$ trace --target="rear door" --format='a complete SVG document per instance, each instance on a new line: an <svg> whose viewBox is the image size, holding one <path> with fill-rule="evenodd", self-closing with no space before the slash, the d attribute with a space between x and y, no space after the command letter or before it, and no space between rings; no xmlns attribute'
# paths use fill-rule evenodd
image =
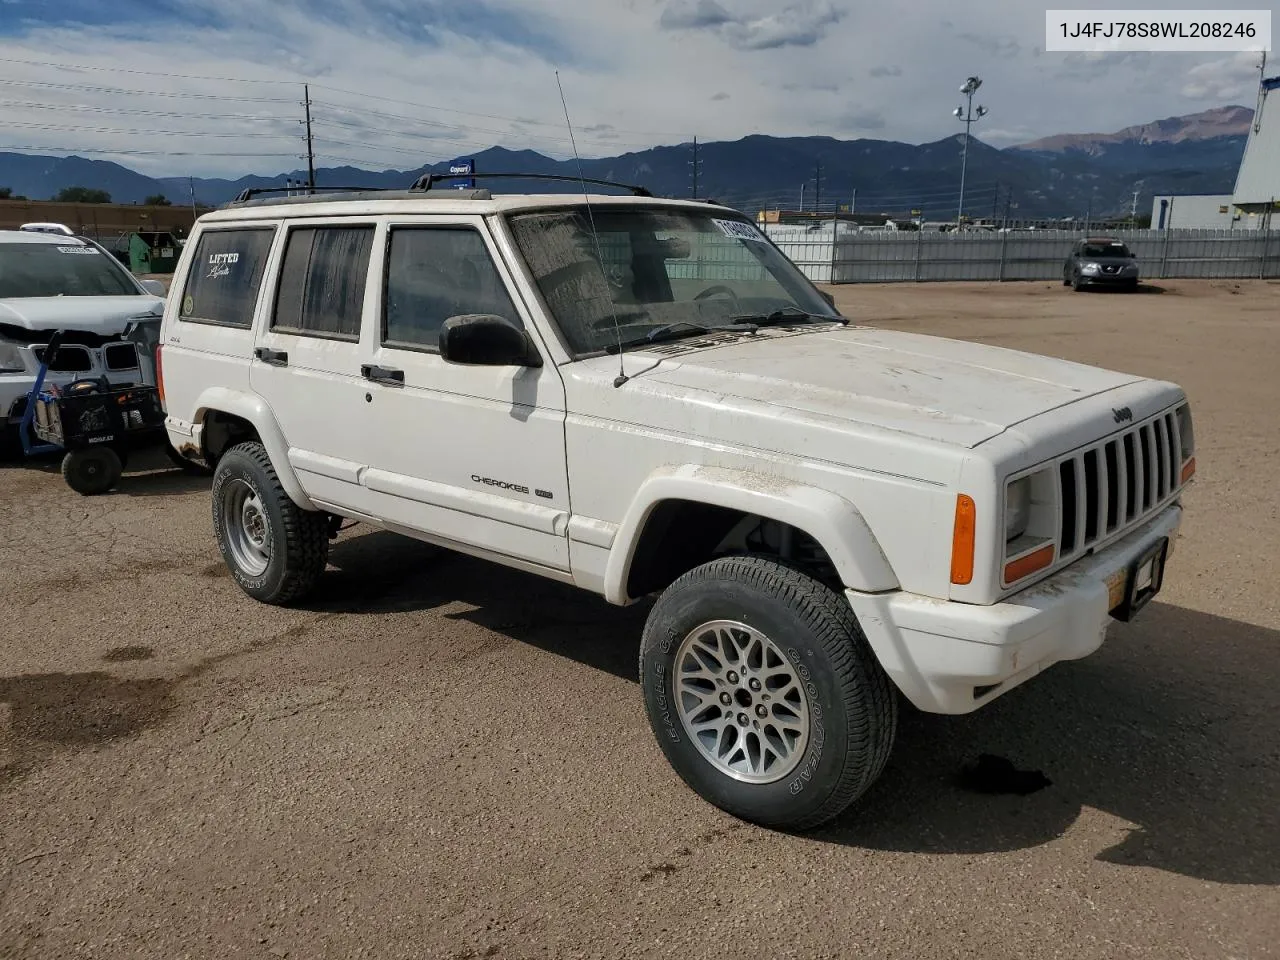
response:
<svg viewBox="0 0 1280 960"><path fill-rule="evenodd" d="M367 491L361 484L361 474L368 461L362 433L367 427L365 383L360 376L362 316L376 301L380 284L370 280L371 256L379 229L374 219L336 221L297 220L289 223L263 323L256 340L251 367L252 387L269 404L289 446L289 459L307 496L321 504L360 511L368 507Z"/></svg>
<svg viewBox="0 0 1280 960"><path fill-rule="evenodd" d="M548 355L481 216L449 216L394 219L379 242L385 262L381 297L369 326L373 335L363 361L371 378L364 383L378 424L365 435L371 449L364 483L377 495L379 516L435 537L524 561L546 570L567 571L569 499L565 447L565 400L563 382L553 362L537 368L457 365L443 361L438 349L440 330L446 318L463 314L496 314L530 332L545 359Z"/></svg>

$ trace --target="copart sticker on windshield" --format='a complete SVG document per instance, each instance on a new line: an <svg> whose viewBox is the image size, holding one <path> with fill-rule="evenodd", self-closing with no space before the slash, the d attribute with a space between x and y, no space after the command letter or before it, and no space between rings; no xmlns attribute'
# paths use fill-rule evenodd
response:
<svg viewBox="0 0 1280 960"><path fill-rule="evenodd" d="M754 225L740 221L714 219L713 223L727 236L737 239L758 242L766 242L766 238Z"/></svg>
<svg viewBox="0 0 1280 960"><path fill-rule="evenodd" d="M57 246L57 251L64 254L79 255L99 255L99 251L95 248L87 246Z"/></svg>

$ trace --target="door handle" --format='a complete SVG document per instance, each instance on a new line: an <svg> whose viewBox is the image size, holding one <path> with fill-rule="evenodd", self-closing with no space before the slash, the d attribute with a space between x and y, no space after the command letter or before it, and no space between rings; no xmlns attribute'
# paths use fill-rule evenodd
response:
<svg viewBox="0 0 1280 960"><path fill-rule="evenodd" d="M255 348L255 356L260 360L265 363L278 366L288 366L288 356L287 352L264 347Z"/></svg>
<svg viewBox="0 0 1280 960"><path fill-rule="evenodd" d="M404 371L396 369L392 369L370 364L361 365L361 374L363 378L390 386L404 386Z"/></svg>

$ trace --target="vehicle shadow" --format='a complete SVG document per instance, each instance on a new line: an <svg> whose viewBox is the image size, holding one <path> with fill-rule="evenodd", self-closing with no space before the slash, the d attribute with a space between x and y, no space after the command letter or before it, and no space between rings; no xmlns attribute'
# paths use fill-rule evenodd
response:
<svg viewBox="0 0 1280 960"><path fill-rule="evenodd" d="M445 613L448 618L465 621L632 682L637 682L640 637L650 601L620 609L581 589L439 548L391 533L374 532L339 540L331 546L330 563L319 599L302 606L315 611L370 614L434 609L454 605L471 608Z"/></svg>
<svg viewBox="0 0 1280 960"><path fill-rule="evenodd" d="M1080 662L1060 664L971 716L926 716L904 704L896 747L881 780L837 821L806 835L812 840L888 851L968 855L1024 849L1052 842L1065 834L1087 806L1122 820L1113 827L1119 841L1096 855L1108 863L1156 868L1204 880L1237 884L1280 884L1280 683L1280 632L1156 602L1132 625L1115 624L1103 649ZM373 533L336 543L319 610L370 613L462 606L447 614L635 683L640 636L649 603L618 609L582 591L385 533ZM1027 796L972 793L959 783L959 772L985 753L1008 758L1019 768L1044 772L1051 784Z"/></svg>

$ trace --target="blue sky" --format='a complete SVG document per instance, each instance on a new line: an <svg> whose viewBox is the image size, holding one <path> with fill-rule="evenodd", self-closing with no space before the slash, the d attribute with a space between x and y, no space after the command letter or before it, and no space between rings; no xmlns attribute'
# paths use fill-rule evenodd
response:
<svg viewBox="0 0 1280 960"><path fill-rule="evenodd" d="M1043 7L1016 0L869 2L862 0L132 0L0 0L0 146L113 158L148 173L214 175L277 171L297 166L301 83L311 82L323 163L402 168L477 151L494 144L565 156L569 148L554 77L560 71L584 154L608 155L665 143L737 138L758 133L931 141L955 132L956 87L973 72L986 80L980 97L991 113L973 131L998 147L1060 132L1104 131L1231 103L1254 104L1256 54L1046 54Z"/></svg>

